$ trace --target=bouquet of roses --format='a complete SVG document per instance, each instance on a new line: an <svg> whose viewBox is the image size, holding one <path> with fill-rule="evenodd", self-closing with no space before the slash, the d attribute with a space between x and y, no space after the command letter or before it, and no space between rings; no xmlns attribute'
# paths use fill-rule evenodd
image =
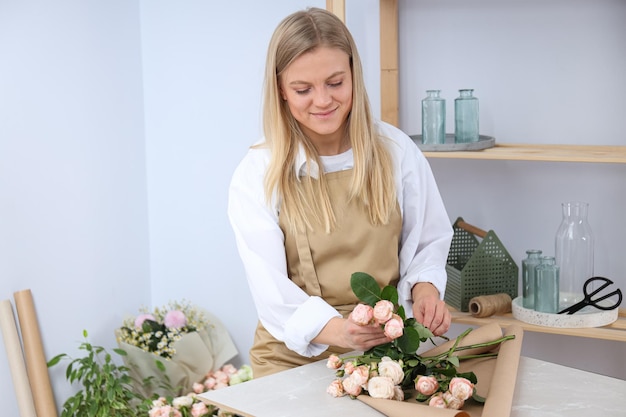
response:
<svg viewBox="0 0 626 417"><path fill-rule="evenodd" d="M493 356L498 353L485 353L460 356L460 352L465 350L497 345L516 336L506 336L489 342L464 346L458 344L473 329L469 329L459 336L449 350L437 355L425 357L417 353L421 343L435 337L430 331L413 318L407 318L404 309L398 302L398 293L396 287L388 286L381 289L375 279L366 273L358 272L352 275L351 284L352 290L362 303L357 305L350 315L350 319L358 324L383 326L385 333L392 341L375 347L359 355L342 358L336 355L330 355L326 366L336 370L336 377L326 391L335 397L350 395L353 399L364 392L371 397L403 401L406 395L415 393L417 401L426 402L433 407L460 409L469 398L484 403L484 399L476 394L475 386L477 379L473 372L458 372L459 361L464 359Z"/></svg>
<svg viewBox="0 0 626 417"><path fill-rule="evenodd" d="M116 330L116 337L120 348L125 351L124 362L129 369L137 391L147 398L157 395L164 395L174 392L180 394L191 391L193 383L200 380L209 372L218 369L238 354L237 350L228 332L218 319L209 313L185 302L170 302L166 307L158 307L150 312L145 308L140 309L140 315L126 319L121 327Z"/></svg>

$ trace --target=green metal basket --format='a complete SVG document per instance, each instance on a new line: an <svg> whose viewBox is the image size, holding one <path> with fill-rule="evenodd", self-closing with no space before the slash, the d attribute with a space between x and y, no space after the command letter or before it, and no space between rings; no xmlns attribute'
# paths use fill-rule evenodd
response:
<svg viewBox="0 0 626 417"><path fill-rule="evenodd" d="M447 279L446 293L444 298L447 304L463 312L469 311L469 300L475 296L508 293L513 300L518 294L518 284L519 268L500 240L492 230L486 232L465 222L460 216L453 225L454 233L446 265Z"/></svg>

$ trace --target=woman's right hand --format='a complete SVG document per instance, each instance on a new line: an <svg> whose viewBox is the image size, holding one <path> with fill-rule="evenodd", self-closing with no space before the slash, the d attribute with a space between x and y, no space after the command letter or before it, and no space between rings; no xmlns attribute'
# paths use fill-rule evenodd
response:
<svg viewBox="0 0 626 417"><path fill-rule="evenodd" d="M336 317L331 319L314 340L312 342L347 348L359 351L365 351L373 347L392 341L385 335L382 327L378 325L359 325L349 319Z"/></svg>

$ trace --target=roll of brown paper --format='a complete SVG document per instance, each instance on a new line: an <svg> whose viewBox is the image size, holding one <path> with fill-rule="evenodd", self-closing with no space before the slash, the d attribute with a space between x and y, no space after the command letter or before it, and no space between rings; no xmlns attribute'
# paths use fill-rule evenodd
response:
<svg viewBox="0 0 626 417"><path fill-rule="evenodd" d="M509 294L503 293L488 295L473 297L469 302L469 311L472 316L480 318L500 314L505 314L512 311L512 300Z"/></svg>
<svg viewBox="0 0 626 417"><path fill-rule="evenodd" d="M15 302L19 320L24 350L27 372L30 382L37 417L57 417L57 411L48 373L47 362L45 358L37 317L31 292L30 290L24 290L14 293Z"/></svg>
<svg viewBox="0 0 626 417"><path fill-rule="evenodd" d="M3 299L0 303L0 329L2 333L17 401L18 409L21 417L36 417L36 415L32 393L29 383L24 357L11 302Z"/></svg>

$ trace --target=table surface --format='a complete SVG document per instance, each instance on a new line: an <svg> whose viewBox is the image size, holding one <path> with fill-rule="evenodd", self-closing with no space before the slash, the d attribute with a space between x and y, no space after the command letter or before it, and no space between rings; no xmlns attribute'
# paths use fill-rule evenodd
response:
<svg viewBox="0 0 626 417"><path fill-rule="evenodd" d="M325 361L321 361L222 389L201 394L201 398L232 408L256 417L317 417L324 416L363 417L378 417L383 415L360 401L347 397L335 398L324 392L334 378L334 372L325 366ZM608 416L626 416L626 381L521 356L511 413L510 417L549 417L566 415L570 417L587 417L591 415Z"/></svg>

